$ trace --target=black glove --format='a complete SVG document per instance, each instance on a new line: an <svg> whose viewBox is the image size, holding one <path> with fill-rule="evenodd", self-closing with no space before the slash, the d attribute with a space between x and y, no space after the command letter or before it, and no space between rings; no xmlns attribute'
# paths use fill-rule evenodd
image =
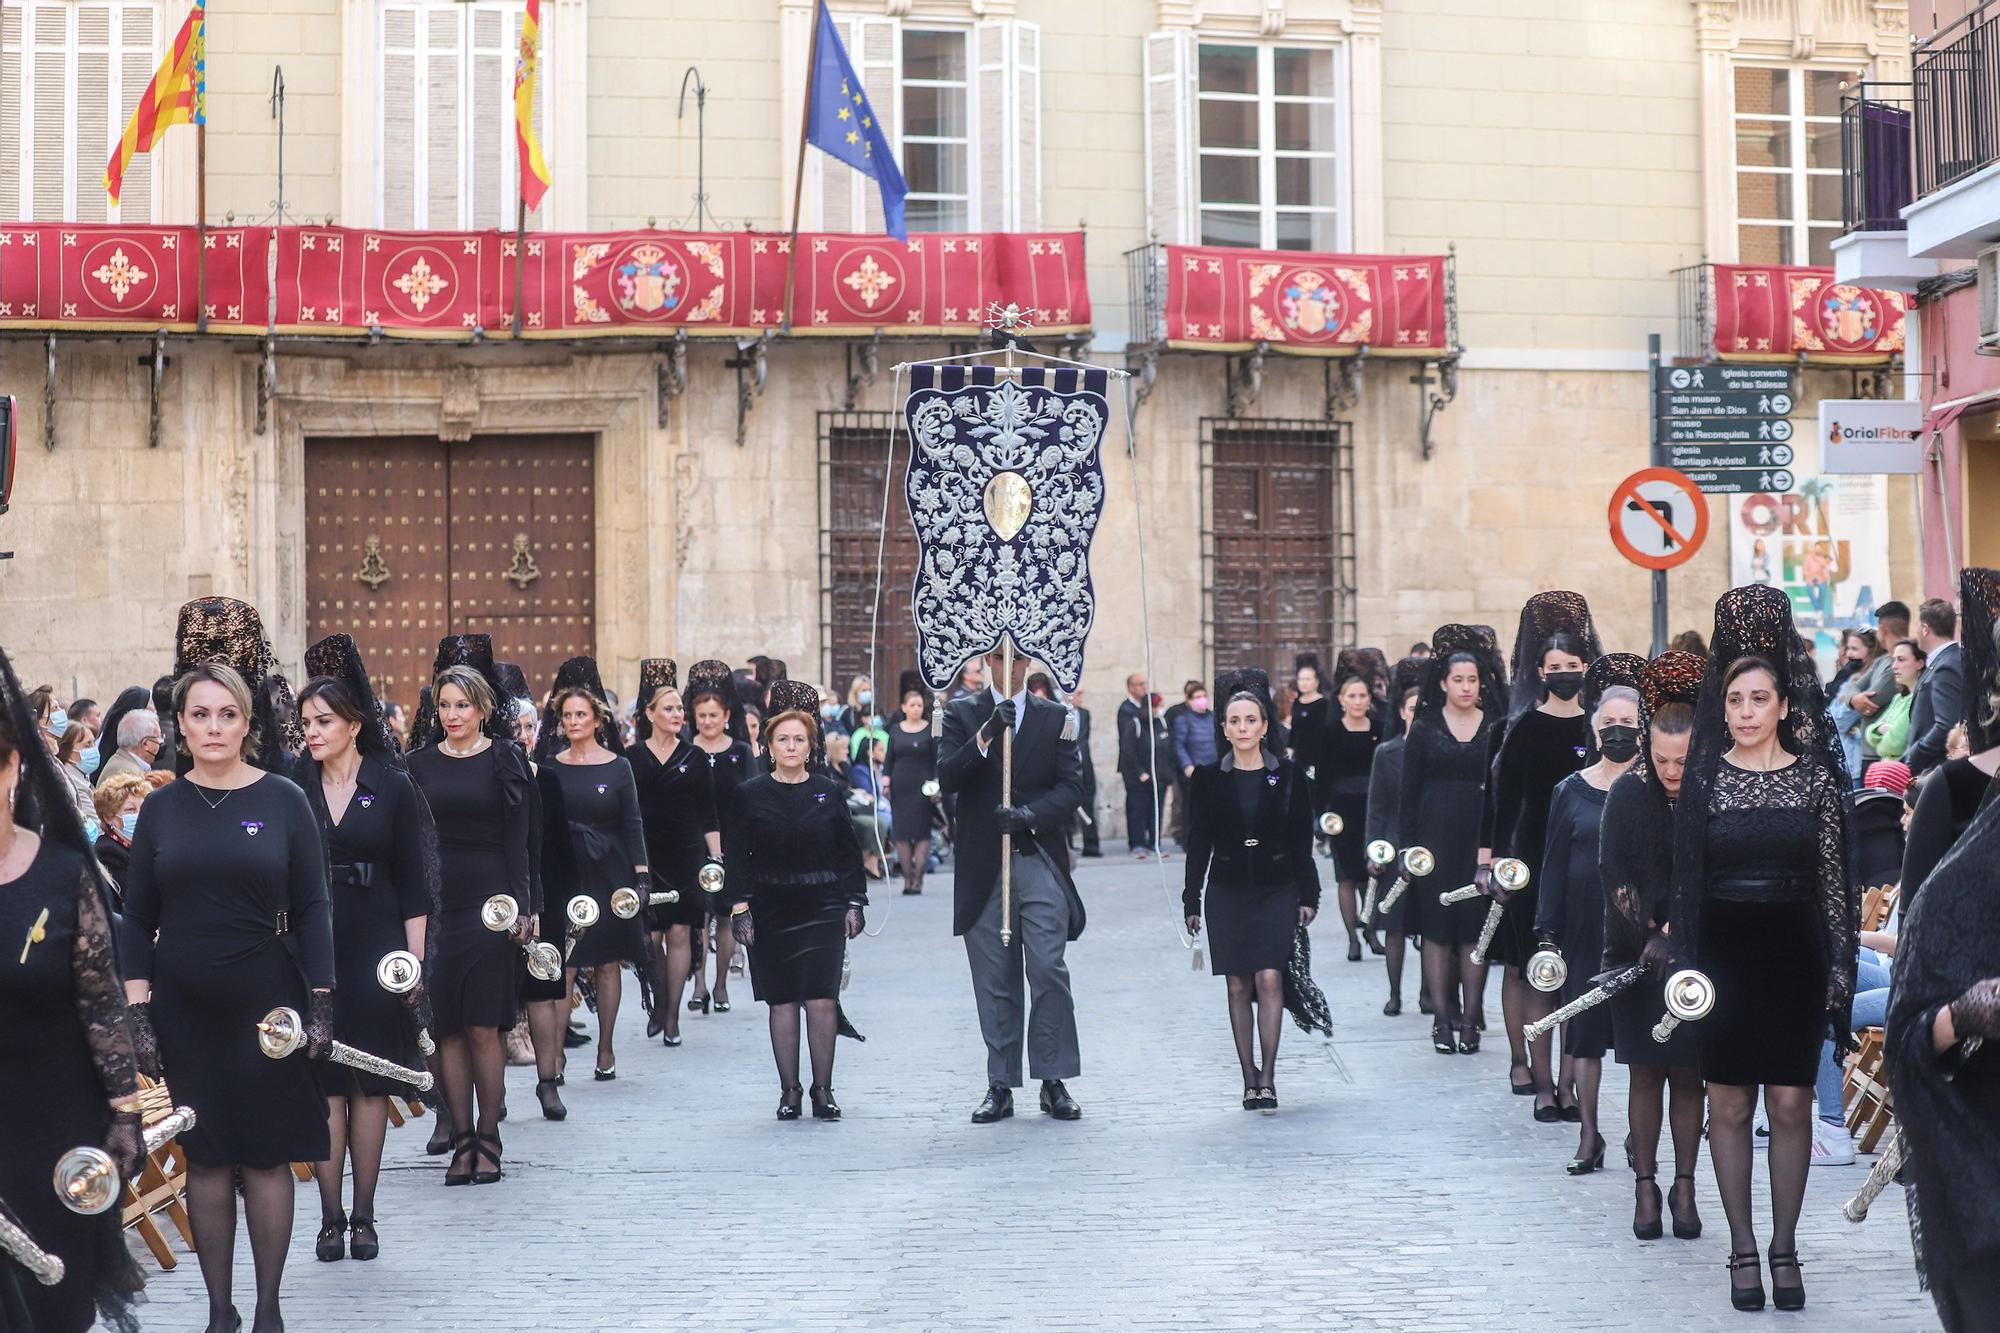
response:
<svg viewBox="0 0 2000 1333"><path fill-rule="evenodd" d="M1649 975L1663 982L1672 969L1673 953L1671 942L1663 932L1653 931L1648 936L1638 961L1647 968Z"/></svg>
<svg viewBox="0 0 2000 1333"><path fill-rule="evenodd" d="M1959 1041L1975 1037L1992 1040L2000 1037L2000 977L1991 977L1976 983L1949 1004L1953 1026Z"/></svg>
<svg viewBox="0 0 2000 1333"><path fill-rule="evenodd" d="M1017 836L1024 836L1032 833L1032 812L1027 806L999 806L995 813L995 822L1001 834L1011 834Z"/></svg>
<svg viewBox="0 0 2000 1333"><path fill-rule="evenodd" d="M861 905L853 905L848 908L844 920L846 938L850 940L860 934L865 925L865 911Z"/></svg>
<svg viewBox="0 0 2000 1333"><path fill-rule="evenodd" d="M635 874L634 889L641 896L642 907L646 898L652 891L652 878L650 872L646 870L637 870Z"/></svg>
<svg viewBox="0 0 2000 1333"><path fill-rule="evenodd" d="M127 1005L128 1026L131 1036L136 1066L139 1072L157 1080L162 1076L162 1068L156 1036L150 1020L150 1001L143 1001Z"/></svg>
<svg viewBox="0 0 2000 1333"><path fill-rule="evenodd" d="M734 941L748 947L754 944L754 928L751 911L731 914L728 919L732 929Z"/></svg>
<svg viewBox="0 0 2000 1333"><path fill-rule="evenodd" d="M432 1031L436 1025L427 986L420 983L405 995L405 1003L409 1008L413 1020L418 1027L427 1032Z"/></svg>
<svg viewBox="0 0 2000 1333"><path fill-rule="evenodd" d="M982 725L979 734L979 744L988 749L1005 731L1013 730L1017 714L1015 701L1009 698L1000 701L993 712Z"/></svg>
<svg viewBox="0 0 2000 1333"><path fill-rule="evenodd" d="M102 1145L103 1149L112 1159L122 1178L128 1181L135 1181L144 1167L146 1159L140 1113L136 1111L115 1113Z"/></svg>
<svg viewBox="0 0 2000 1333"><path fill-rule="evenodd" d="M1478 865L1472 882L1484 896L1504 904L1510 901L1512 894L1500 886L1494 878L1491 862Z"/></svg>
<svg viewBox="0 0 2000 1333"><path fill-rule="evenodd" d="M309 1059L325 1059L333 1042L333 998L330 991L316 989L310 992L305 1030L305 1053Z"/></svg>

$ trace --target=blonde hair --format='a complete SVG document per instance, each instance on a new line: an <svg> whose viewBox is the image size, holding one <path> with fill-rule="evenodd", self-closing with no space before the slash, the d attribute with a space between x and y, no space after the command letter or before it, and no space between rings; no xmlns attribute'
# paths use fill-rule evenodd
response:
<svg viewBox="0 0 2000 1333"><path fill-rule="evenodd" d="M448 686L459 688L473 708L483 716L490 716L496 704L494 692L488 681L475 668L462 664L455 664L438 673L433 684L433 704L441 702L442 689Z"/></svg>
<svg viewBox="0 0 2000 1333"><path fill-rule="evenodd" d="M100 822L104 826L110 826L126 802L136 795L142 800L154 790L154 785L146 777L131 773L120 773L106 779L92 794L93 805Z"/></svg>
<svg viewBox="0 0 2000 1333"><path fill-rule="evenodd" d="M220 661L198 663L174 682L171 696L177 720L185 713L188 698L193 685L205 682L223 687L250 724L241 751L241 758L252 759L258 755L262 743L261 728L255 713L249 688L242 676L232 667ZM183 725L181 747L186 750L186 730Z"/></svg>

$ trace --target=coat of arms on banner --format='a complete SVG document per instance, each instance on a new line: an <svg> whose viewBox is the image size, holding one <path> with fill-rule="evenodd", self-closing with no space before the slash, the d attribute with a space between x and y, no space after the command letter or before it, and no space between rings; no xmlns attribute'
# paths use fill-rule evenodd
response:
<svg viewBox="0 0 2000 1333"><path fill-rule="evenodd" d="M654 244L642 244L630 250L627 259L616 268L616 284L620 308L648 313L673 310L680 302L679 288L681 283L679 270L662 247Z"/></svg>
<svg viewBox="0 0 2000 1333"><path fill-rule="evenodd" d="M964 663L1011 638L1017 650L1044 663L1064 692L1078 688L1095 604L1087 557L1106 495L1098 447L1109 416L1105 371L1032 369L996 373L995 367L918 366L904 410L912 444L905 494L920 549L912 599L923 676L933 689L948 689Z"/></svg>

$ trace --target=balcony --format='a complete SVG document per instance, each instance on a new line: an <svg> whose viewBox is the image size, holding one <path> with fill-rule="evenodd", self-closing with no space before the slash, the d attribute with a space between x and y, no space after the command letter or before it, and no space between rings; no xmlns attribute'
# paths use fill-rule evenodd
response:
<svg viewBox="0 0 2000 1333"><path fill-rule="evenodd" d="M1915 198L1904 210L1912 256L1969 261L1984 247L2000 240L2000 0L1979 0L1966 15L1918 45L1913 57Z"/></svg>
<svg viewBox="0 0 2000 1333"><path fill-rule="evenodd" d="M1913 85L1864 81L1843 91L1841 114L1843 235L1832 245L1836 278L1839 282L1909 292L1938 269L1935 260L1912 259L1902 210L1911 202Z"/></svg>

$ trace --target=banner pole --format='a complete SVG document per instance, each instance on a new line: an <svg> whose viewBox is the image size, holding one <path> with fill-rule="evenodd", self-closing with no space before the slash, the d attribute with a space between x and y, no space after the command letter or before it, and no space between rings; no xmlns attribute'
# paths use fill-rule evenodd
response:
<svg viewBox="0 0 2000 1333"><path fill-rule="evenodd" d="M808 44L808 66L803 98L795 176L791 225L788 244L783 308L780 313L780 332L790 335L802 198L803 168L806 157L818 56L817 46L825 0L817 0L812 17L812 29Z"/></svg>
<svg viewBox="0 0 2000 1333"><path fill-rule="evenodd" d="M1013 839L1012 833L1002 833L1001 895L1001 940L1003 948L1011 945L1011 870ZM1012 781L1014 728L1009 727L1003 736L1001 805L1010 807L1013 802ZM1010 632L1003 632L1003 659L1004 665L1003 698L1011 698L1013 693L1014 642ZM1005 344L1003 365L1010 369L1015 366L1014 341L1010 335Z"/></svg>
<svg viewBox="0 0 2000 1333"><path fill-rule="evenodd" d="M197 140L197 204L198 226L196 312L197 332L205 333L207 328L206 303L206 247L207 225L206 198L206 117L196 126Z"/></svg>
<svg viewBox="0 0 2000 1333"><path fill-rule="evenodd" d="M520 340L523 328L523 276L525 260L525 230L527 206L524 193L517 188L517 230L515 256L513 306L511 326L513 339Z"/></svg>

